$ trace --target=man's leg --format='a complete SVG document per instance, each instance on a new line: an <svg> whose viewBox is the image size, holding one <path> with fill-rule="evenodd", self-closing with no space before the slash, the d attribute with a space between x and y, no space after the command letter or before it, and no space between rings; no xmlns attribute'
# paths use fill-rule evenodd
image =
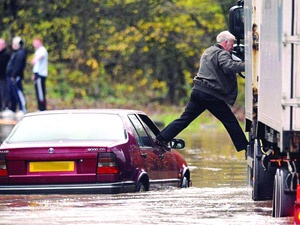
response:
<svg viewBox="0 0 300 225"><path fill-rule="evenodd" d="M5 87L5 81L1 80L0 81L0 111L3 111L5 108L5 90L6 92Z"/></svg>
<svg viewBox="0 0 300 225"><path fill-rule="evenodd" d="M22 112L27 113L26 105L26 101L25 96L23 92L22 79L16 79L16 83L15 87L16 89L16 93L19 105L19 108Z"/></svg>
<svg viewBox="0 0 300 225"><path fill-rule="evenodd" d="M240 151L246 149L248 144L248 140L246 138L244 133L237 120L235 116L232 112L229 106L223 101L213 101L208 108L208 109L215 117L221 121L229 134L235 146L237 151Z"/></svg>
<svg viewBox="0 0 300 225"><path fill-rule="evenodd" d="M9 109L14 112L16 112L17 102L17 98L15 89L15 85L14 81L12 81L9 77L7 80L8 84L9 100Z"/></svg>
<svg viewBox="0 0 300 225"><path fill-rule="evenodd" d="M204 105L202 104L201 103L202 99L200 94L196 91L192 91L191 96L189 102L180 118L176 119L165 128L163 129L156 139L159 141L168 143L170 141L178 134L183 130L197 117L206 109Z"/></svg>
<svg viewBox="0 0 300 225"><path fill-rule="evenodd" d="M41 111L42 111L46 110L46 106L45 91L45 78L42 77L37 74L35 74L35 86L37 101L38 105L38 109Z"/></svg>
<svg viewBox="0 0 300 225"><path fill-rule="evenodd" d="M43 99L44 99L42 103L42 110L46 110L47 106L46 95L46 77L42 77L42 85L43 95Z"/></svg>

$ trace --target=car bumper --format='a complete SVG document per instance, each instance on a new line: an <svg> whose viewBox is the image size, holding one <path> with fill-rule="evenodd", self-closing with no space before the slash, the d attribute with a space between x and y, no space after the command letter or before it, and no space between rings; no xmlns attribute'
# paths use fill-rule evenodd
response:
<svg viewBox="0 0 300 225"><path fill-rule="evenodd" d="M91 184L64 184L50 185L46 184L44 185L0 185L0 194L91 194L95 193L104 194L109 194L127 192L133 192L136 190L136 186L135 182L131 181L126 181L124 182L111 183Z"/></svg>

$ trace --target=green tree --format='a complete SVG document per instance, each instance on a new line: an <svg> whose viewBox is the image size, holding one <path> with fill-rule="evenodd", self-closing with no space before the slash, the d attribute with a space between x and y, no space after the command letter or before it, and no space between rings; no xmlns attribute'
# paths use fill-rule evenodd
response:
<svg viewBox="0 0 300 225"><path fill-rule="evenodd" d="M59 98L65 101L74 101L74 99L99 99L106 101L121 99L143 103L155 101L177 104L187 99L192 81L198 70L200 56L204 49L214 43L214 39L217 33L227 28L227 20L229 7L235 4L236 0L121 0L5 0L0 6L1 15L0 26L4 38L11 40L13 36L20 35L25 41L29 56L34 52L30 42L37 35L42 37L49 52L50 68L49 67L48 93L53 98ZM30 75L31 66L26 67ZM29 91L29 95L34 95L33 91ZM28 84L30 86L30 79L26 79Z"/></svg>

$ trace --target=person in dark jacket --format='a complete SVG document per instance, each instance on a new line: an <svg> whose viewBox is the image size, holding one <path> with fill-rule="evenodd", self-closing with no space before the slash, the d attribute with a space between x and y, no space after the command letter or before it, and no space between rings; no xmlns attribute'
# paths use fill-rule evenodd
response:
<svg viewBox="0 0 300 225"><path fill-rule="evenodd" d="M11 103L10 110L11 110L16 113L17 105L19 105L19 116L21 116L26 113L27 113L25 96L23 92L23 88L22 83L24 76L24 72L26 65L26 61L27 55L24 49L23 48L23 42L21 38L19 37L15 37L12 42L12 46L13 52L7 66L6 74L7 76L9 90Z"/></svg>
<svg viewBox="0 0 300 225"><path fill-rule="evenodd" d="M248 143L248 141L236 118L230 108L236 100L238 90L236 74L245 70L245 64L241 61L234 61L230 53L233 48L235 37L228 31L223 31L216 38L217 43L205 50L200 61L200 67L198 72L194 79L194 84L189 102L180 118L176 119L160 132L157 136L155 142L158 147L165 146L178 134L184 129L197 117L206 110L213 114L217 119L221 121L229 134L237 151L246 150Z"/></svg>
<svg viewBox="0 0 300 225"><path fill-rule="evenodd" d="M5 40L1 38L0 41L0 111L4 111L8 106L8 92L6 76L6 70L8 62L10 58L10 56L6 49L6 44Z"/></svg>

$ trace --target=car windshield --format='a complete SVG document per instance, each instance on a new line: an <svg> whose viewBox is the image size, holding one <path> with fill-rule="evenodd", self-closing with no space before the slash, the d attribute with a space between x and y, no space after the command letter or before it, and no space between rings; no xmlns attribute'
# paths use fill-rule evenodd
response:
<svg viewBox="0 0 300 225"><path fill-rule="evenodd" d="M90 140L114 140L114 141L126 139L126 133L121 119L118 115L110 114L81 114L76 113L72 114L48 114L24 117L16 126L6 141L9 143L26 142L58 141L71 140L77 141Z"/></svg>

